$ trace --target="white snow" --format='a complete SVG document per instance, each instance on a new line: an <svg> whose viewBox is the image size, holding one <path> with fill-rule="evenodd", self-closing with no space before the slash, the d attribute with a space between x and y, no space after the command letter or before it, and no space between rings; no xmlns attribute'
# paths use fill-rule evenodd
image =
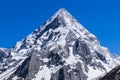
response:
<svg viewBox="0 0 120 80"><path fill-rule="evenodd" d="M23 44L22 41L18 41L20 42L17 42L15 47L15 51L19 50L22 44Z"/></svg>
<svg viewBox="0 0 120 80"><path fill-rule="evenodd" d="M43 62L48 62L50 60L47 58L41 59Z"/></svg>
<svg viewBox="0 0 120 80"><path fill-rule="evenodd" d="M13 80L18 80L18 77L16 76L11 79Z"/></svg>
<svg viewBox="0 0 120 80"><path fill-rule="evenodd" d="M12 58L13 59L17 60L18 61L21 59L25 60L24 59L28 56L23 56L28 53L26 52L29 50L23 49L21 50L17 53L11 52Z"/></svg>
<svg viewBox="0 0 120 80"><path fill-rule="evenodd" d="M86 80L95 80L100 76L102 76L105 72L98 69L93 69L93 67L92 66L88 66L89 71L88 72L88 79Z"/></svg>
<svg viewBox="0 0 120 80"><path fill-rule="evenodd" d="M46 80L50 80L51 76L51 72L49 68L45 66L44 66L42 67L41 67L39 71L36 75L36 78L32 79L35 80L42 80L42 79Z"/></svg>
<svg viewBox="0 0 120 80"><path fill-rule="evenodd" d="M54 65L50 68L49 68L45 65L43 66L41 66L39 72L36 74L36 78L31 79L34 80L42 80L42 79L46 80L50 80L52 72L53 73L54 73L59 70L62 66L54 66Z"/></svg>
<svg viewBox="0 0 120 80"><path fill-rule="evenodd" d="M68 59L65 59L66 63L69 64L74 64L78 62L79 61L75 60L75 56L73 54L73 47L69 47L69 55Z"/></svg>

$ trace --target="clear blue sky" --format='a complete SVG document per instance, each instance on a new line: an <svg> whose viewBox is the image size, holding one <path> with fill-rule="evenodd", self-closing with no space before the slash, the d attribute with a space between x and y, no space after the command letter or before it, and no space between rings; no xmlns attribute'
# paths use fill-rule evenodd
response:
<svg viewBox="0 0 120 80"><path fill-rule="evenodd" d="M101 43L101 45L108 47L112 53L115 53L120 54L120 0L0 0L0 47L4 47L9 48L13 47L16 43L18 41L24 38L42 24L50 17L60 8L66 8L75 18L91 32L97 36Z"/></svg>

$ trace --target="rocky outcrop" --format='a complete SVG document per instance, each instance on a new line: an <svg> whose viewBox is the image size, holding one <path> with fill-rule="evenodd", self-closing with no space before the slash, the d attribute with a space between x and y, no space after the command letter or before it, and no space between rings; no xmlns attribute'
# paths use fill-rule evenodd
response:
<svg viewBox="0 0 120 80"><path fill-rule="evenodd" d="M120 80L120 66L118 66L116 67L106 74L102 77L97 80Z"/></svg>
<svg viewBox="0 0 120 80"><path fill-rule="evenodd" d="M30 79L35 78L35 75L39 70L40 65L44 65L43 64L42 60L41 62L38 56L35 55L37 54L31 54L31 56L30 56L26 59L25 60L17 69L7 80L11 80L16 76L17 76L19 80L22 80L24 78L26 80L32 80Z"/></svg>
<svg viewBox="0 0 120 80"><path fill-rule="evenodd" d="M64 66L60 69L54 74L53 73L50 80L87 80L87 77L84 73L81 67L81 64L78 62L75 66L75 68L73 69L71 69L70 65L66 66Z"/></svg>

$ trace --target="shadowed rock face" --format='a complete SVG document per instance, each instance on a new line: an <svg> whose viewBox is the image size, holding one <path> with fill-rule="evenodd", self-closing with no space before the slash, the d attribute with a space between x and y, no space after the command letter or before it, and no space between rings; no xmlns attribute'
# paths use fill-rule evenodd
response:
<svg viewBox="0 0 120 80"><path fill-rule="evenodd" d="M79 39L78 39L75 44L76 48L75 52L76 50L76 54L80 55L81 56L82 56L83 61L87 64L89 64L91 62L92 58L91 53L87 45L84 41L82 41Z"/></svg>
<svg viewBox="0 0 120 80"><path fill-rule="evenodd" d="M17 76L18 78L18 79L22 80L23 78L27 80L32 80L30 79L35 78L35 75L39 70L40 65L43 65L43 63L44 62L40 61L39 57L34 54L30 54L32 55L30 56L26 59L25 60L17 69L15 72L16 73L14 73L10 76L8 80L12 80L13 77Z"/></svg>
<svg viewBox="0 0 120 80"><path fill-rule="evenodd" d="M2 61L4 57L7 57L7 55L5 54L6 53L1 50L0 51L0 61Z"/></svg>
<svg viewBox="0 0 120 80"><path fill-rule="evenodd" d="M81 66L82 65L78 62L75 66L77 67L75 69L71 69L70 71L70 65L66 66L64 66L54 74L52 75L51 80L87 80L87 76L83 73Z"/></svg>
<svg viewBox="0 0 120 80"><path fill-rule="evenodd" d="M116 67L109 72L105 75L102 77L98 79L100 80L120 80L120 66L118 66Z"/></svg>

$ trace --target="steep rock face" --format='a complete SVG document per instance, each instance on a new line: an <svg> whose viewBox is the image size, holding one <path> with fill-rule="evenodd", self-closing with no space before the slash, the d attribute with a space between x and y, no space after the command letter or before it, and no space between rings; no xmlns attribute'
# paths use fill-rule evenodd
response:
<svg viewBox="0 0 120 80"><path fill-rule="evenodd" d="M69 13L64 9L61 9L56 13L39 28L29 35L24 39L18 42L17 43L14 47L15 48L10 49L9 56L9 58L5 58L5 56L1 54L1 60L2 58L6 60L6 61L2 63L5 63L9 61L12 61L8 63L12 64L9 67L9 64L6 65L8 68L2 72L1 72L0 76L0 80L28 80L91 80L105 73L113 68L119 64L119 59L113 58L107 48L100 46L100 44L96 37L87 30ZM2 69L5 68L4 65Z"/></svg>
<svg viewBox="0 0 120 80"><path fill-rule="evenodd" d="M8 68L9 67L11 66L9 64L9 63L13 61L9 58L11 58L10 54L10 50L9 49L1 48L0 49L0 73L1 73L7 70ZM10 66L8 66L7 66L8 64Z"/></svg>
<svg viewBox="0 0 120 80"><path fill-rule="evenodd" d="M85 75L82 69L82 67L80 63L78 62L75 66L75 68L71 70L69 69L71 69L70 65L64 66L54 74L52 76L51 74L51 79L49 80L87 80L88 77Z"/></svg>
<svg viewBox="0 0 120 80"><path fill-rule="evenodd" d="M10 55L8 54L9 52L8 51L10 50L4 49L0 49L0 61L2 62L4 58L6 58Z"/></svg>
<svg viewBox="0 0 120 80"><path fill-rule="evenodd" d="M26 79L27 80L32 80L30 79L35 78L35 75L39 70L40 65L42 65L42 61L39 60L39 57L34 54L30 54L32 55L25 59L25 60L17 69L8 79L8 80L12 80L13 78L13 77L17 76L18 78L18 79L22 80L22 78Z"/></svg>

